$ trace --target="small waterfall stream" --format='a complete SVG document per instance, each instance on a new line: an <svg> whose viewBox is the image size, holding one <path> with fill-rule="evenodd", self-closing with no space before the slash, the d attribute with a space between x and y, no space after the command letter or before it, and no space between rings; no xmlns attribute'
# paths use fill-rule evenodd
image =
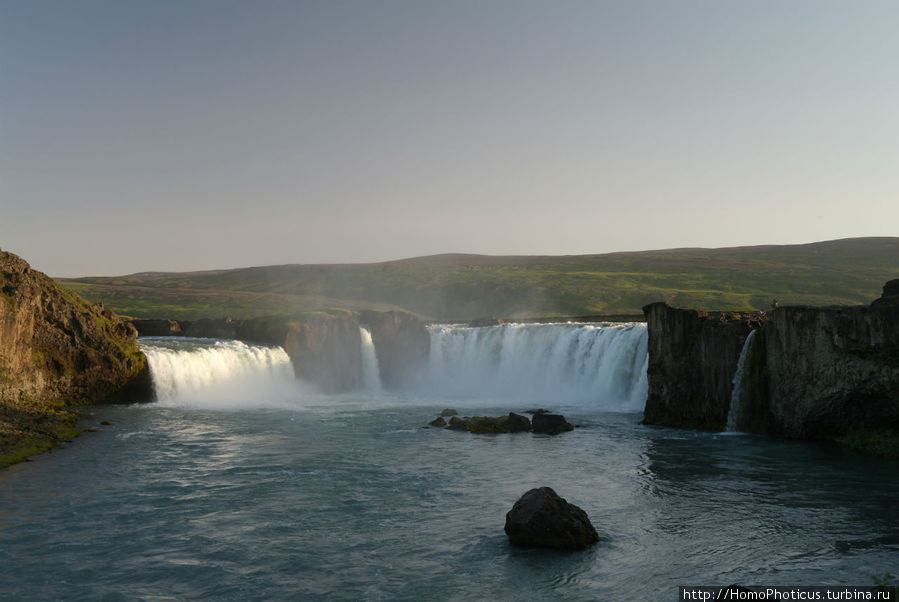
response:
<svg viewBox="0 0 899 602"><path fill-rule="evenodd" d="M372 340L371 332L366 327L360 327L360 332L362 344L361 348L362 358L362 384L365 391L376 392L382 389L379 366L375 347Z"/></svg>
<svg viewBox="0 0 899 602"><path fill-rule="evenodd" d="M731 399L727 419L726 432L737 432L739 421L739 407L746 359L757 330L752 330L747 337L742 348L732 382L733 386Z"/></svg>

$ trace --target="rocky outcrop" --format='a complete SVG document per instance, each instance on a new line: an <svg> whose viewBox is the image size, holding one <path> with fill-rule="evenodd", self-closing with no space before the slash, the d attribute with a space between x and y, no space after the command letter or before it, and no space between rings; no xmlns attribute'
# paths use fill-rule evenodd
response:
<svg viewBox="0 0 899 602"><path fill-rule="evenodd" d="M444 409L438 418L428 423L432 427L445 427L450 430L464 430L474 434L491 434L529 432L540 434L556 435L574 428L562 415L549 413L545 410L531 411L534 415L533 422L525 416L512 412L505 416L478 416L458 418L454 409ZM451 417L448 423L444 420L445 415Z"/></svg>
<svg viewBox="0 0 899 602"><path fill-rule="evenodd" d="M151 392L145 356L137 349L135 328L101 306L90 304L73 292L60 288L49 277L33 269L18 256L0 250L0 447L18 446L22 440L32 438L46 441L52 439L61 425L71 431L71 418L61 413L68 406L121 400L136 401L149 399Z"/></svg>
<svg viewBox="0 0 899 602"><path fill-rule="evenodd" d="M809 439L838 439L865 431L891 429L899 432L899 307L888 283L883 297L869 307L821 308L783 307L773 312L747 360L744 391L741 401L742 429L772 436Z"/></svg>
<svg viewBox="0 0 899 602"><path fill-rule="evenodd" d="M760 320L743 316L732 319L654 304L644 308L649 328L649 391L644 422L671 426L722 429L726 423L733 378L742 345L751 327L758 330L745 361L741 396L738 402L739 430L783 438L840 440L860 448L890 455L899 455L899 279L886 283L883 296L867 307L779 307Z"/></svg>
<svg viewBox="0 0 899 602"><path fill-rule="evenodd" d="M534 413L532 421L532 429L534 433L543 434L554 435L573 430L574 426L566 420L564 416L560 414L554 414L546 412L538 412Z"/></svg>
<svg viewBox="0 0 899 602"><path fill-rule="evenodd" d="M599 541L599 537L587 515L581 508L569 503L548 486L527 491L513 506L507 514L504 529L513 545L533 547L544 547L565 550L578 550L586 548Z"/></svg>
<svg viewBox="0 0 899 602"><path fill-rule="evenodd" d="M305 322L291 322L283 346L291 359L298 377L314 382L325 391L340 391L356 389L361 386L362 376L361 336L358 321L351 314L341 315L321 314Z"/></svg>
<svg viewBox="0 0 899 602"><path fill-rule="evenodd" d="M370 330L377 357L382 384L388 388L398 388L405 384L419 372L428 357L430 349L430 336L423 322L412 314L396 311L381 312L377 311L363 311L359 313L360 323Z"/></svg>
<svg viewBox="0 0 899 602"><path fill-rule="evenodd" d="M759 327L767 318L761 314L741 314L729 312L703 312L695 310L673 308L664 303L654 303L643 308L647 323L649 356L648 371L649 390L644 413L644 422L649 424L720 430L726 425L732 389L732 381L743 344L751 329Z"/></svg>

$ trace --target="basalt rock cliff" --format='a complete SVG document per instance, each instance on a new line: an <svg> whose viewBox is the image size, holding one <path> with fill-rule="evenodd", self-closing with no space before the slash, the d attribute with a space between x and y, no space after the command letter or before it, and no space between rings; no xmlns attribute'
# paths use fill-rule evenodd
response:
<svg viewBox="0 0 899 602"><path fill-rule="evenodd" d="M27 262L12 253L0 251L0 457L0 462L9 462L51 445L54 439L72 435L74 415L65 407L114 400L144 400L150 393L146 359L136 345L136 330L111 312L86 301L73 292L60 288L46 275L30 268Z"/></svg>
<svg viewBox="0 0 899 602"><path fill-rule="evenodd" d="M737 430L786 438L842 441L863 450L895 456L899 454L899 279L886 283L882 297L868 306L838 307L778 307L764 316L713 315L654 303L644 308L649 330L649 392L644 419L649 424L721 430L725 427L737 361L750 328L759 330L747 354L738 409L740 419Z"/></svg>
<svg viewBox="0 0 899 602"><path fill-rule="evenodd" d="M821 439L868 438L873 433L899 432L899 301L898 280L887 283L882 297L869 306L824 308L784 307L772 312L771 319L760 332L747 361L740 427L751 432L790 438Z"/></svg>
<svg viewBox="0 0 899 602"><path fill-rule="evenodd" d="M728 312L703 312L695 310L673 308L663 303L654 303L643 308L647 320L649 357L648 370L649 391L644 412L644 422L650 424L716 430L725 429L731 396L732 381L743 344L750 331L764 323L766 317L760 313L744 314Z"/></svg>

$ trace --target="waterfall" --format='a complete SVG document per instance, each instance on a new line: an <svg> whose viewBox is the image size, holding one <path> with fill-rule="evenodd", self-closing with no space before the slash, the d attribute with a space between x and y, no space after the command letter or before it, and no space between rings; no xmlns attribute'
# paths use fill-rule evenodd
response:
<svg viewBox="0 0 899 602"><path fill-rule="evenodd" d="M739 420L739 408L744 372L745 362L753 340L757 330L752 330L748 335L743 345L738 361L732 383L733 384L732 393L727 419L726 431L731 432L737 432Z"/></svg>
<svg viewBox="0 0 899 602"><path fill-rule="evenodd" d="M142 337L137 342L147 357L152 380L158 402L180 404L189 403L239 404L243 405L276 400L286 400L296 395L297 385L292 364L284 349L278 347L243 343L235 340L196 339L176 337Z"/></svg>
<svg viewBox="0 0 899 602"><path fill-rule="evenodd" d="M430 325L431 349L424 386L433 393L463 397L480 397L541 403L572 403L595 409L626 412L643 411L647 394L648 337L645 324L582 324L568 323L546 324L509 324L488 327L472 327L449 325Z"/></svg>
<svg viewBox="0 0 899 602"><path fill-rule="evenodd" d="M366 327L360 327L362 362L362 382L364 390L376 392L381 390L381 381L378 361L375 348L373 344L371 332Z"/></svg>

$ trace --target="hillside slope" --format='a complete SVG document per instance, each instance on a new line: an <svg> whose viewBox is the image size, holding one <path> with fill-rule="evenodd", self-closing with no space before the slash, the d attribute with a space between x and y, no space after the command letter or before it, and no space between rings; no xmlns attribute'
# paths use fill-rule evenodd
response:
<svg viewBox="0 0 899 602"><path fill-rule="evenodd" d="M899 237L847 239L800 245L776 245L711 249L683 249L570 256L496 256L449 254L370 264L287 265L185 273L144 273L121 277L68 279L60 282L91 300L102 301L117 312L140 317L249 316L333 307L388 309L406 309L429 319L462 320L491 315L510 317L639 314L644 305L657 301L703 309L750 311L769 307L775 297L783 304L848 305L865 303L876 296L883 282L899 276Z"/></svg>

